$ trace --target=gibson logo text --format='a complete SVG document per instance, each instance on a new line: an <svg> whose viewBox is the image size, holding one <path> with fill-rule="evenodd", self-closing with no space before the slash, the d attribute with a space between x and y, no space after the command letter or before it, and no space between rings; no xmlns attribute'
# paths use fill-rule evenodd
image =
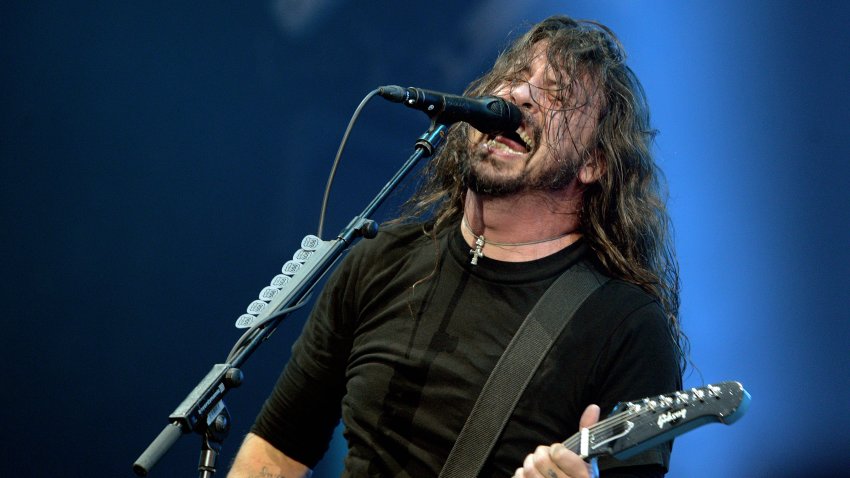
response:
<svg viewBox="0 0 850 478"><path fill-rule="evenodd" d="M675 412L669 412L662 414L658 417L657 424L658 427L661 428L667 423L674 421L678 419L684 419L688 410L682 409Z"/></svg>

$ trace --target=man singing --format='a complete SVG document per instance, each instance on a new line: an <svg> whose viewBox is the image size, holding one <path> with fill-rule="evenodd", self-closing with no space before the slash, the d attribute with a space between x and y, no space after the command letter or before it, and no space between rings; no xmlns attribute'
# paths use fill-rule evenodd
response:
<svg viewBox="0 0 850 478"><path fill-rule="evenodd" d="M335 426L342 418L348 447L344 477L437 477L485 382L520 325L549 286L566 271L582 263L610 278L584 301L546 355L510 415L479 475L489 477L588 477L596 472L579 456L558 443L610 411L616 403L680 389L685 340L678 324L678 267L672 247L661 176L650 152L653 135L644 94L614 34L602 24L559 16L543 20L500 55L490 73L470 84L466 96L496 95L520 107L524 120L515 132L485 135L460 122L450 129L445 146L428 165L422 189L409 201L407 214L382 229L377 238L358 243L328 281L284 371L237 455L229 477L306 477L325 452ZM661 477L667 470L671 445L666 443L623 462L603 457L598 464L603 477Z"/></svg>

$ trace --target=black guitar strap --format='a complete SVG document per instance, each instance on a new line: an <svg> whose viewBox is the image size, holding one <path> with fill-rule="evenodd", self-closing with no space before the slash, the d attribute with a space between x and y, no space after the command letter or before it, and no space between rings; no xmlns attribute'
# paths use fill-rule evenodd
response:
<svg viewBox="0 0 850 478"><path fill-rule="evenodd" d="M525 319L495 366L478 397L440 473L439 478L463 478L476 477L484 464L520 398L541 362L580 306L594 291L609 280L586 262L580 261L561 275L546 291Z"/></svg>

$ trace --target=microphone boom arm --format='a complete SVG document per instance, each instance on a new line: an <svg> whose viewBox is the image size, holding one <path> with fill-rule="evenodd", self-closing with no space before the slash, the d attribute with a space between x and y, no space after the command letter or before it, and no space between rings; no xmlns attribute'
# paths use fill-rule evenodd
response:
<svg viewBox="0 0 850 478"><path fill-rule="evenodd" d="M346 250L360 237L373 238L378 232L377 224L370 218L391 193L415 166L421 158L431 156L445 136L447 125L432 119L431 127L416 141L414 152L378 193L374 199L332 241L322 241L282 290L268 305L263 315L265 323L260 323L255 334L225 363L215 365L169 417L169 423L134 463L133 470L139 476L146 476L150 470L182 435L195 432L203 436L201 455L198 467L201 478L211 478L215 472L216 460L230 426L230 415L222 399L229 390L238 387L244 378L240 367L250 356L276 329L287 315L299 306L320 279L327 273Z"/></svg>

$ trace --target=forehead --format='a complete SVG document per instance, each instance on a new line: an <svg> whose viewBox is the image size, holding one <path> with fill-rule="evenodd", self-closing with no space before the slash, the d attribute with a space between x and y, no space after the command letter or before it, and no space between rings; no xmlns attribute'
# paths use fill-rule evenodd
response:
<svg viewBox="0 0 850 478"><path fill-rule="evenodd" d="M529 47L525 68L523 66L523 75L527 81L546 92L559 102L563 108L573 109L579 107L591 107L595 109L599 108L602 100L599 89L599 85L590 69L584 67L568 52L554 51L550 48L558 49L558 45L551 47L548 41L543 40Z"/></svg>
<svg viewBox="0 0 850 478"><path fill-rule="evenodd" d="M518 71L530 77L540 78L552 82L560 80L562 81L569 81L570 74L563 65L563 60L552 54L549 49L551 47L547 41L541 41L530 46L526 53L520 60L516 66Z"/></svg>
<svg viewBox="0 0 850 478"><path fill-rule="evenodd" d="M531 51L530 60L531 60L527 68L535 74L553 70L550 64L548 56L548 50L545 45L538 44L533 47Z"/></svg>

